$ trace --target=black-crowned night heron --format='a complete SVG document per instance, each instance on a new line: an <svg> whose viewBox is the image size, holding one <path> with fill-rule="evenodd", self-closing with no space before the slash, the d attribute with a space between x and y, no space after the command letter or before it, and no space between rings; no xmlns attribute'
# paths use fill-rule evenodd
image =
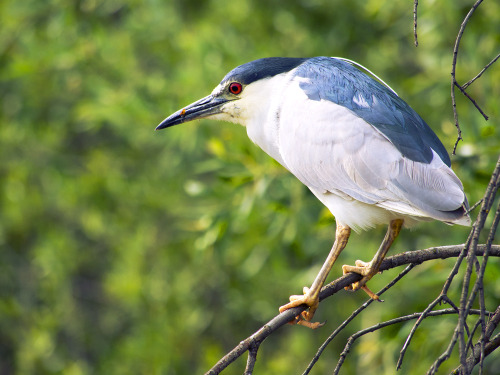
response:
<svg viewBox="0 0 500 375"><path fill-rule="evenodd" d="M347 243L351 230L364 230L380 224L388 225L386 236L371 262L356 261L354 266L343 265L343 273L354 272L363 275L361 280L352 285L352 289L364 289L374 300L379 298L366 287L366 282L376 274L386 253L403 226L408 227L419 221L436 219L449 224L469 225L468 206L461 182L450 168L450 158L442 143L421 117L388 86L379 82L356 68L356 63L340 58L317 57L313 58L264 58L241 65L229 72L211 94L174 113L163 121L156 129L162 129L196 119L207 118L238 123L246 127L249 138L294 175L329 209L336 219L336 238L328 257L310 288L304 288L304 294L291 296L289 303L281 307L280 312L304 304L310 307L296 322L313 328L319 325L310 322L319 303L318 295L335 261Z"/></svg>

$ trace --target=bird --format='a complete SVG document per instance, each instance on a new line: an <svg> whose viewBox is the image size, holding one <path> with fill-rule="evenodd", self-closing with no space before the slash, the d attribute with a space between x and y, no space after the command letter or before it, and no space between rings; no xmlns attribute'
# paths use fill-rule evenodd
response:
<svg viewBox="0 0 500 375"><path fill-rule="evenodd" d="M364 231L379 225L387 225L387 232L379 248L370 262L356 261L354 266L342 265L343 274L351 272L360 274L362 278L347 288L354 290L363 289L372 299L379 299L365 284L377 273L386 254L403 227L410 227L421 221L437 220L449 224L470 225L469 207L462 183L451 168L450 158L444 146L432 129L394 90L368 69L346 58L321 56L317 57L266 57L240 65L229 72L209 95L177 111L163 120L156 130L203 118L236 123L244 126L250 139L304 184L334 216L336 225L335 241L321 269L310 287L304 287L303 294L289 296L290 302L278 308L280 312L305 304L307 308L291 322L315 329L323 324L311 321L319 304L319 293L340 253L346 247L351 231Z"/></svg>

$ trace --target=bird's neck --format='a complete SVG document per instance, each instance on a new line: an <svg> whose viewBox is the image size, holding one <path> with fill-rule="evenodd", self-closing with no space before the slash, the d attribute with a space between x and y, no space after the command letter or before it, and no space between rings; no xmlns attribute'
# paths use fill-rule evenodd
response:
<svg viewBox="0 0 500 375"><path fill-rule="evenodd" d="M254 103L250 103L252 108L246 112L252 116L247 117L243 124L247 129L247 133L250 139L269 155L281 164L286 167L279 150L279 138L280 116L282 96L278 94L285 89L284 87L288 82L284 75L280 75L268 80L263 80L257 85L252 85L251 89L256 90L255 94L250 93L249 97L257 98Z"/></svg>

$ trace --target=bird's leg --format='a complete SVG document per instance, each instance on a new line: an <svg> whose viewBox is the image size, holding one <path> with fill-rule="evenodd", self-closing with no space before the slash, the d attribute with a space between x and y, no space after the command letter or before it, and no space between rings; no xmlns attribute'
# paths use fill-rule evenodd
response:
<svg viewBox="0 0 500 375"><path fill-rule="evenodd" d="M363 276L363 278L345 289L354 290L362 289L373 299L377 300L380 298L365 285L378 271L382 262L390 247L401 230L403 223L403 219L397 219L391 221L387 231L385 237L373 259L368 263L358 260L355 262L356 266L343 265L342 269L344 274L351 272L357 273Z"/></svg>
<svg viewBox="0 0 500 375"><path fill-rule="evenodd" d="M333 265L341 252L345 247L348 241L351 231L350 227L337 223L336 232L336 236L334 244L328 256L316 278L310 288L304 287L303 291L304 295L291 295L289 303L280 307L280 313L291 308L306 304L310 308L303 312L294 322L311 328L317 328L323 324L317 323L312 323L310 322L319 304L319 293Z"/></svg>

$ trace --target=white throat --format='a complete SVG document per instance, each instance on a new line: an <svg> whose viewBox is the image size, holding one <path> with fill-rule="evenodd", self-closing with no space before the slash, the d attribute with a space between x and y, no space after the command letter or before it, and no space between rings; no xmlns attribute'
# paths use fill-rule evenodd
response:
<svg viewBox="0 0 500 375"><path fill-rule="evenodd" d="M235 110L239 110L239 123L246 127L249 138L269 155L281 164L286 167L279 151L279 143L280 113L282 105L283 96L279 94L284 92L290 81L290 77L289 73L285 73L257 81L247 86L244 91L242 98L234 102Z"/></svg>

